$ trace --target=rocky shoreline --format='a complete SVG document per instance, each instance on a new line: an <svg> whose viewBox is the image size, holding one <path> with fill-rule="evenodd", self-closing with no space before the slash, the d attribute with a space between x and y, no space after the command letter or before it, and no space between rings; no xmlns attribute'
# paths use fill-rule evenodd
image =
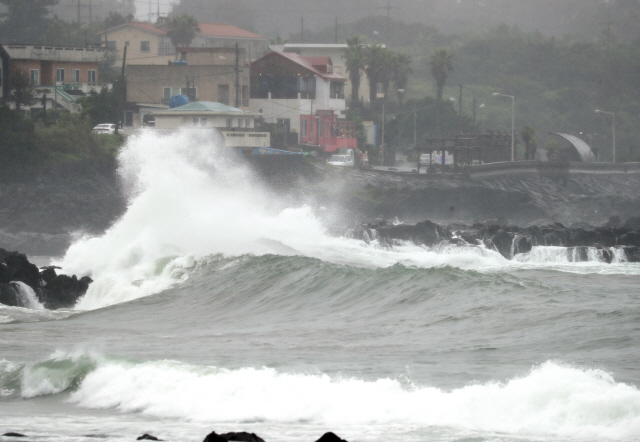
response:
<svg viewBox="0 0 640 442"><path fill-rule="evenodd" d="M514 225L500 225L492 222L469 225L455 224L443 226L427 220L414 225L396 224L381 220L362 224L352 231L352 237L368 242L376 241L383 246L393 246L408 242L418 245L430 247L447 245L462 246L482 246L498 252L507 259L514 259L517 255L528 253L536 246L565 247L569 262L582 262L594 259L608 263L621 259L629 262L640 262L640 218L630 218L623 223L616 217L612 217L605 225L594 227L567 227L559 223L542 226L530 226L522 228ZM625 255L621 258L620 251Z"/></svg>
<svg viewBox="0 0 640 442"><path fill-rule="evenodd" d="M10 306L34 308L34 303L40 303L44 308L53 310L61 308L70 308L74 306L79 298L85 294L92 280L87 276L79 278L75 275L58 275L55 267L49 266L39 269L27 259L26 255L16 252L10 252L0 248L0 304Z"/></svg>

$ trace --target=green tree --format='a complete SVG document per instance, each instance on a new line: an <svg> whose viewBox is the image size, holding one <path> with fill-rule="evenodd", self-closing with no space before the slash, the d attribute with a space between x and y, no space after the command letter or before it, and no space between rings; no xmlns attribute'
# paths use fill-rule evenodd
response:
<svg viewBox="0 0 640 442"><path fill-rule="evenodd" d="M367 47L364 52L364 70L369 82L370 103L376 103L377 84L381 82L385 96L393 75L394 56L392 51L380 45L373 45Z"/></svg>
<svg viewBox="0 0 640 442"><path fill-rule="evenodd" d="M535 131L530 125L525 125L521 130L521 134L523 141L525 145L525 160L535 160L536 156L536 151L537 143L535 139Z"/></svg>
<svg viewBox="0 0 640 442"><path fill-rule="evenodd" d="M429 62L432 75L436 83L437 92L438 122L438 135L441 136L441 129L440 125L441 117L442 99L444 87L449 74L453 69L452 57L445 48L439 48L431 56Z"/></svg>
<svg viewBox="0 0 640 442"><path fill-rule="evenodd" d="M119 13L118 12L110 11L108 15L104 20L104 27L108 29L127 23L127 18Z"/></svg>
<svg viewBox="0 0 640 442"><path fill-rule="evenodd" d="M359 37L355 36L347 39L347 48L343 56L345 60L345 67L349 75L349 79L351 83L351 106L355 106L355 104L359 102L359 91L361 80L361 73L365 66L364 63L364 47Z"/></svg>
<svg viewBox="0 0 640 442"><path fill-rule="evenodd" d="M185 15L180 15L182 16L173 17L170 22L168 35L172 43L175 47L188 47L195 37L196 32L199 32L198 22L193 16Z"/></svg>
<svg viewBox="0 0 640 442"><path fill-rule="evenodd" d="M4 43L30 43L32 44L45 43L46 30L48 29L50 21L47 16L50 12L49 8L57 4L59 0L0 0L0 5L6 6L7 12L0 14L0 40Z"/></svg>
<svg viewBox="0 0 640 442"><path fill-rule="evenodd" d="M12 74L11 83L12 89L11 98L15 105L15 110L22 110L24 107L29 106L35 102L36 92L31 83L31 80L28 74L24 72Z"/></svg>
<svg viewBox="0 0 640 442"><path fill-rule="evenodd" d="M397 90L406 90L407 85L409 80L409 77L413 72L410 66L411 66L412 60L410 56L406 54L396 54L393 67L393 78L394 84ZM398 99L402 107L404 97L404 93L398 92Z"/></svg>

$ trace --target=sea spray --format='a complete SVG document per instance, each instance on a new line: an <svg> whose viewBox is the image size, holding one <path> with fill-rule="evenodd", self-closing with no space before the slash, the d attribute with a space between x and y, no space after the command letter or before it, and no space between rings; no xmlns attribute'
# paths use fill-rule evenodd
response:
<svg viewBox="0 0 640 442"><path fill-rule="evenodd" d="M444 243L431 248L398 242L391 247L382 247L372 235L368 244L361 240L329 236L311 206L290 207L267 190L232 150L225 149L214 131L184 129L171 135L161 135L153 131L145 131L130 138L119 155L119 171L128 200L127 212L102 236L81 238L71 246L59 264L67 273L90 274L94 282L76 307L81 310L99 308L157 293L185 280L204 257L220 254L227 256L274 254L283 255L300 255L340 264L379 268L398 264L426 268L449 266L482 271L498 271L546 265L562 270L574 271L574 262L540 259L534 256L514 262L505 259L497 252L480 245L454 246ZM610 272L640 271L640 265L629 267L611 267Z"/></svg>

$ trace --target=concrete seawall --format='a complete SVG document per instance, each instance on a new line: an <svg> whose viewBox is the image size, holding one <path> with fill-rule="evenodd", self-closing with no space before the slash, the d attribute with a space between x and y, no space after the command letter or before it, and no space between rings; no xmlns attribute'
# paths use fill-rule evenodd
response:
<svg viewBox="0 0 640 442"><path fill-rule="evenodd" d="M640 163L598 163L564 162L521 161L519 162L508 162L494 163L465 167L462 174L472 180L480 180L488 178L494 178L502 176L533 176L566 177L574 175L599 175L640 174Z"/></svg>

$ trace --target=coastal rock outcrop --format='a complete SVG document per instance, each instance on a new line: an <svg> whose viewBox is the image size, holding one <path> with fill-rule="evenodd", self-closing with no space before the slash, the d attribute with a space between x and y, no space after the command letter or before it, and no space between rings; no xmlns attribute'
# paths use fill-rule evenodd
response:
<svg viewBox="0 0 640 442"><path fill-rule="evenodd" d="M611 222L595 227L583 226L567 227L560 223L555 223L543 226L532 226L521 228L517 226L493 224L493 221L486 223L478 223L470 226L462 225L441 226L430 221L425 221L412 225L393 223L379 220L374 223L365 223L360 226L360 231L353 232L353 237L369 242L374 241L385 247L397 245L406 242L429 247L446 244L478 246L483 245L498 252L507 259L513 259L516 255L530 253L535 246L563 247L569 262L578 262L595 260L610 263L621 259L630 262L640 262L640 224L632 220L623 224L619 222Z"/></svg>
<svg viewBox="0 0 640 442"><path fill-rule="evenodd" d="M87 275L78 279L76 275L57 275L55 268L51 266L43 268L41 272L34 264L30 263L25 255L17 252L10 252L0 248L0 303L11 306L34 307L29 303L36 301L48 309L68 308L73 307L79 298L85 294L92 280ZM29 291L33 293L24 293Z"/></svg>

